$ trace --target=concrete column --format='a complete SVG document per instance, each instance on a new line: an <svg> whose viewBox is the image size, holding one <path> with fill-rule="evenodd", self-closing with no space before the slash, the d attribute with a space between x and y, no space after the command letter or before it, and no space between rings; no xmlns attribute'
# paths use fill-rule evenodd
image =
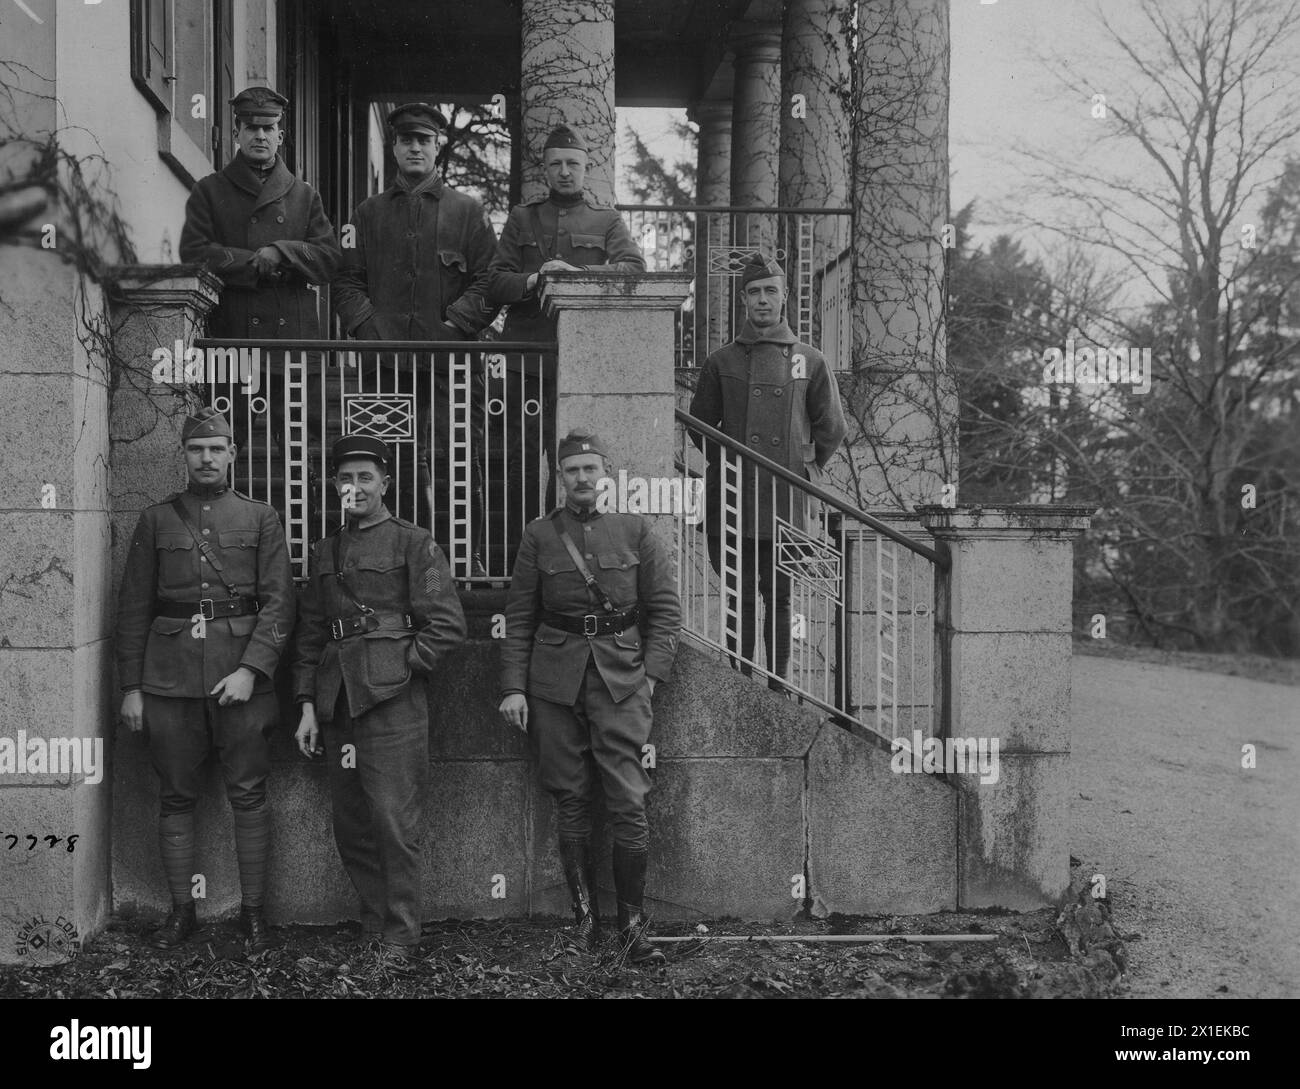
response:
<svg viewBox="0 0 1300 1089"><path fill-rule="evenodd" d="M699 367L710 352L725 343L729 327L727 308L728 298L720 276L709 276L710 251L720 250L730 243L729 218L721 213L699 213L696 220L695 279L695 365ZM693 118L699 126L698 143L696 204L708 206L727 206L731 201L732 103L724 101L705 101L694 107Z"/></svg>
<svg viewBox="0 0 1300 1089"><path fill-rule="evenodd" d="M755 205L775 206L778 198L778 163L780 143L780 90L781 33L779 25L766 23L740 23L733 31L735 83L733 99L731 168L731 204L739 206Z"/></svg>
<svg viewBox="0 0 1300 1089"><path fill-rule="evenodd" d="M29 246L0 244L0 393L0 458L7 484L0 511L0 830L20 836L18 849L0 859L0 963L49 964L66 958L106 923L110 911L109 838L111 695L108 452L109 376L102 338L105 325L100 291L58 253Z"/></svg>
<svg viewBox="0 0 1300 1089"><path fill-rule="evenodd" d="M1069 778L1073 540L1088 528L1093 508L1057 506L968 507L951 509L926 505L921 521L948 553L952 564L940 602L940 655L946 666L946 737L998 740L997 781L985 783L974 772L958 775L958 910L997 906L1028 911L1052 902L1069 887Z"/></svg>
<svg viewBox="0 0 1300 1089"><path fill-rule="evenodd" d="M582 135L591 150L585 185L600 202L614 203L615 150L614 0L522 0L521 29L521 74L524 157L524 198L546 191L542 151L547 134L557 123L565 122Z"/></svg>
<svg viewBox="0 0 1300 1089"><path fill-rule="evenodd" d="M857 94L853 116L853 367L860 379L853 393L858 415L870 423L871 439L851 433L858 479L866 481L863 501L888 506L940 501L942 485L956 483L957 402L955 384L947 365L943 304L946 261L941 237L948 218L948 105L949 33L947 0L898 0L891 4L861 3L858 16Z"/></svg>
<svg viewBox="0 0 1300 1089"><path fill-rule="evenodd" d="M674 476L675 435L675 313L686 296L691 276L678 272L612 274L559 273L548 277L541 296L549 313L558 317L557 438L578 426L592 428L612 445L610 469L645 478ZM669 515L652 516L665 546L672 545L675 522Z"/></svg>

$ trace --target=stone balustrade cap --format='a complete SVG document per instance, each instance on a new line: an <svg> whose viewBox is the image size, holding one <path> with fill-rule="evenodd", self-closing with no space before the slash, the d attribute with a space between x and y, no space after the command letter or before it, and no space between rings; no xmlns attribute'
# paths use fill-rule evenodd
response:
<svg viewBox="0 0 1300 1089"><path fill-rule="evenodd" d="M541 299L549 315L565 309L677 309L687 297L693 277L689 272L611 272L607 273L558 272L547 274L542 288Z"/></svg>
<svg viewBox="0 0 1300 1089"><path fill-rule="evenodd" d="M193 306L205 315L218 301L222 287L222 281L203 264L133 264L116 266L110 270L106 279L111 297L134 303L169 304L183 304Z"/></svg>
<svg viewBox="0 0 1300 1089"><path fill-rule="evenodd" d="M923 526L936 536L978 536L982 535L1011 536L1049 534L1073 535L1087 531L1098 509L1092 506L1034 504L990 505L961 505L952 507L930 504L916 506Z"/></svg>

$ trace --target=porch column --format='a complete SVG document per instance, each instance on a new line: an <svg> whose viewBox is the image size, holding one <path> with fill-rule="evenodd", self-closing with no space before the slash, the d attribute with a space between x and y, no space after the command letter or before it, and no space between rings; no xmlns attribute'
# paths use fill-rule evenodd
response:
<svg viewBox="0 0 1300 1089"><path fill-rule="evenodd" d="M1040 506L921 508L921 522L947 551L952 563L939 603L939 650L948 680L945 737L998 741L996 774L958 773L958 910L996 907L1028 911L1051 903L1069 887L1070 714L1073 541L1089 527L1092 507Z"/></svg>
<svg viewBox="0 0 1300 1089"><path fill-rule="evenodd" d="M593 429L610 444L610 467L616 479L620 468L630 476L671 478L675 472L675 315L687 293L691 276L680 272L607 274L561 273L548 276L541 295L548 312L558 317L557 408L557 438L578 426ZM674 519L666 513L650 516L665 548L673 545Z"/></svg>
<svg viewBox="0 0 1300 1089"><path fill-rule="evenodd" d="M583 137L589 148L590 157L586 178L587 189L602 203L614 203L615 153L614 0L522 0L521 29L521 92L525 162L524 199L546 192L542 151L547 135L556 124L566 123Z"/></svg>
<svg viewBox="0 0 1300 1089"><path fill-rule="evenodd" d="M695 321L694 364L701 366L708 353L724 343L729 326L726 313L727 295L721 285L721 277L708 275L710 250L719 250L729 244L729 223L726 213L698 213L696 223L695 276ZM731 202L732 103L724 101L705 101L694 107L693 116L699 127L698 142L696 204L726 206Z"/></svg>
<svg viewBox="0 0 1300 1089"><path fill-rule="evenodd" d="M781 30L775 23L742 23L732 30L735 79L732 110L732 141L730 161L731 203L738 206L754 205L775 206L778 196L778 162L780 143L780 91Z"/></svg>
<svg viewBox="0 0 1300 1089"><path fill-rule="evenodd" d="M957 484L957 402L955 384L947 364L943 303L946 259L941 237L948 217L948 152L949 17L947 0L896 0L891 4L861 3L858 18L857 96L852 120L853 156L853 368L857 375L848 408L872 437L851 433L848 440L864 492L857 500L864 504L908 507L920 502L940 502L943 484Z"/></svg>

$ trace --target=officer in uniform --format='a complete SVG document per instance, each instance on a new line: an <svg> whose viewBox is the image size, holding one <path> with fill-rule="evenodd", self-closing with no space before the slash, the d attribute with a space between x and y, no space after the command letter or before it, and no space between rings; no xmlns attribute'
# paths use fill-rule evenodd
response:
<svg viewBox="0 0 1300 1089"><path fill-rule="evenodd" d="M556 320L544 313L538 285L543 274L554 271L643 272L646 264L621 215L613 208L602 205L583 189L589 152L580 134L563 124L553 129L544 144L543 157L549 191L511 209L489 273L489 293L493 303L509 305L502 335L505 341L553 342L556 338ZM524 486L522 451L543 448L543 462L548 460L554 447L555 397L553 375L543 383L539 374L527 374L522 384L522 402L536 400L541 406L541 432L536 417L526 417L525 426L512 429L509 462L513 474L511 496L518 494L513 488ZM527 519L541 514L535 489L529 486L523 496ZM547 508L554 504L554 479L550 479L546 495ZM514 405L513 388L506 404Z"/></svg>
<svg viewBox="0 0 1300 1089"><path fill-rule="evenodd" d="M818 349L798 341L782 317L788 289L780 264L756 252L743 269L741 287L747 320L735 340L710 354L703 364L689 413L813 483L820 483L823 468L845 436L845 421L835 378ZM775 518L783 519L799 530L813 531L819 507L787 484L773 481L771 475L748 467L740 475L742 518L728 524L722 508L720 451L693 432L692 441L709 455L704 525L712 567L722 575L722 535L727 529L743 538L738 571L726 576L737 581L741 608L739 633L728 633L729 650L753 662L758 597L764 601L764 640L770 687L782 692L790 655L791 579L776 566L774 550ZM751 665L742 663L741 672L751 673Z"/></svg>
<svg viewBox="0 0 1300 1089"><path fill-rule="evenodd" d="M599 927L591 836L590 808L598 774L615 832L613 865L620 929L632 961L663 960L662 954L646 940L643 902L649 839L644 803L651 784L641 756L652 727L651 697L656 684L670 676L682 620L672 561L641 516L597 509L597 483L605 474L606 447L594 433L573 431L561 441L558 460L566 491L565 506L527 525L514 568L506 609L506 637L502 647L501 713L508 723L531 734L538 752L542 783L556 801L561 859L577 925L573 946L593 952Z"/></svg>
<svg viewBox="0 0 1300 1089"><path fill-rule="evenodd" d="M143 511L134 535L119 593L116 643L118 675L124 694L120 716L131 731L144 731L161 786L160 847L174 908L152 941L164 949L178 946L198 927L190 882L195 872L194 811L200 788L200 769L212 749L218 751L232 813L242 896L241 927L256 951L269 945L262 909L270 824L265 785L270 765L267 737L278 716L272 678L294 621L293 581L284 534L273 509L227 488L227 470L236 453L227 419L212 409L203 409L184 423L182 442L189 480L187 490Z"/></svg>
<svg viewBox="0 0 1300 1089"><path fill-rule="evenodd" d="M448 653L465 641L466 625L447 560L427 530L391 515L382 501L390 483L388 449L381 440L364 436L345 436L333 445L334 481L347 515L344 526L312 548L310 583L302 599L294 659L294 687L302 715L294 738L305 756L327 756L337 847L360 901L362 940L381 939L383 952L404 958L415 953L420 939L421 844L428 765L429 715L425 682Z"/></svg>
<svg viewBox="0 0 1300 1089"><path fill-rule="evenodd" d="M334 302L344 327L357 339L471 341L494 320L498 307L486 302L487 276L496 249L496 236L481 202L444 184L435 166L447 121L434 106L415 101L395 108L387 117L398 173L388 189L360 203L355 213L356 245L348 250L334 288ZM429 503L427 488L435 486L436 525L423 507L419 517L434 528L437 541L450 541L450 377L446 357L434 356L432 374L401 375L405 388L416 395L416 413L421 422L417 468L422 503ZM470 382L471 552L478 554L484 526L482 469L484 401L482 360L471 359ZM432 438L432 468L441 471L441 479L432 478L429 434ZM429 420L429 381L433 383L432 416Z"/></svg>

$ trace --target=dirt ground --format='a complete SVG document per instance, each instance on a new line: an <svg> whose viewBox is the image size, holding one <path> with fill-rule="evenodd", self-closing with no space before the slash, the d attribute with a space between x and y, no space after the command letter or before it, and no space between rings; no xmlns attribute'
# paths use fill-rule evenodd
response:
<svg viewBox="0 0 1300 1089"><path fill-rule="evenodd" d="M394 961L359 945L350 927L274 927L274 948L250 957L231 920L208 925L181 949L167 954L149 948L146 939L156 920L118 918L91 946L63 965L0 969L0 998L266 997L364 998L368 997L701 998L1097 997L1123 992L1116 961L1124 959L1120 942L1088 942L1088 923L1047 910L1025 915L953 913L920 917L836 917L768 927L722 920L703 934L693 925L657 930L658 935L691 935L691 942L665 944L666 966L642 969L625 962L617 942L609 938L599 956L565 955L560 937L561 921L451 922L426 926L420 958L409 962ZM864 943L772 941L772 935L883 934L897 937ZM910 944L908 934L991 935L993 941ZM743 943L702 940L717 934L750 935Z"/></svg>

